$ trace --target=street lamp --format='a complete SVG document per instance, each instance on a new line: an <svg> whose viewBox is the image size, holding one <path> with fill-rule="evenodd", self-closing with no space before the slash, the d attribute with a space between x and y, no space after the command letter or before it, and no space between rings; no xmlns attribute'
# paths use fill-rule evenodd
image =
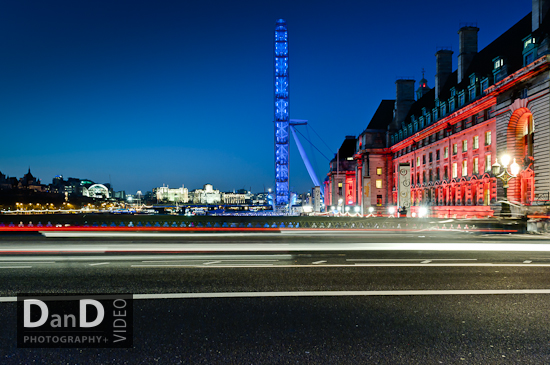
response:
<svg viewBox="0 0 550 365"><path fill-rule="evenodd" d="M506 154L501 156L502 168L503 168L501 172L501 166L495 157L495 162L490 169L495 176L503 181L504 197L505 201L502 202L501 215L511 215L511 212L507 196L508 182L512 179L516 177L520 170L520 166L516 162L515 157L512 164L508 166L512 157Z"/></svg>

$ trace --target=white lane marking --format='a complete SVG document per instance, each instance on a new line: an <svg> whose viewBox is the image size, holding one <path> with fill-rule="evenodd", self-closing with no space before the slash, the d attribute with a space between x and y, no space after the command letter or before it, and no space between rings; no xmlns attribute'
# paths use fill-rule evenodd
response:
<svg viewBox="0 0 550 365"><path fill-rule="evenodd" d="M26 268L32 268L32 266L0 266L0 269L9 269Z"/></svg>
<svg viewBox="0 0 550 365"><path fill-rule="evenodd" d="M111 264L108 262L105 262L101 263L97 263L89 264L89 266L93 266L102 265Z"/></svg>
<svg viewBox="0 0 550 365"><path fill-rule="evenodd" d="M279 265L269 264L225 264L221 263L205 266L206 265L190 264L176 264L154 265L142 265L138 264L134 265L130 265L130 267L141 268L168 267L210 268L224 268L233 267L237 268L250 267L250 268L257 267L288 268L306 267L310 268L315 267L321 268L334 267L416 267L421 267L425 268L430 267L526 267L526 264L510 264L488 263L458 263L454 264L440 263L432 263L428 265L420 263L366 263L344 264L311 265L287 265L283 264ZM550 264L530 264L529 267L550 267Z"/></svg>
<svg viewBox="0 0 550 365"><path fill-rule="evenodd" d="M518 289L516 290L406 290L384 291L304 291L282 292L232 292L210 293L177 293L155 294L134 294L133 299L155 299L190 298L224 298L247 297L302 297L333 296L410 296L433 295L484 295L507 294L550 294L550 289Z"/></svg>
<svg viewBox="0 0 550 365"><path fill-rule="evenodd" d="M53 261L24 261L26 262L20 261L0 261L0 265L5 264L51 264L56 263Z"/></svg>
<svg viewBox="0 0 550 365"><path fill-rule="evenodd" d="M457 264L449 263L431 263L428 267L485 267L489 266L494 267L525 267L524 263L520 264L493 263L455 263ZM374 267L427 267L426 262L421 263L356 263L352 266ZM546 267L550 266L550 264L534 264L528 266L532 267ZM346 266L350 266L352 265L343 265Z"/></svg>
<svg viewBox="0 0 550 365"><path fill-rule="evenodd" d="M229 292L207 293L174 293L152 294L134 294L132 299L163 299L208 298L223 298L282 297L306 297L329 296L421 296L444 295L515 295L538 294L550 294L550 289L524 289L502 290L497 289L495 290L405 290L383 291L304 291L282 292ZM0 297L0 302L16 302L18 297Z"/></svg>
<svg viewBox="0 0 550 365"><path fill-rule="evenodd" d="M422 264L427 264L433 261L431 260L425 260L420 263Z"/></svg>
<svg viewBox="0 0 550 365"><path fill-rule="evenodd" d="M346 259L346 261L417 261L421 260L440 261L477 261L477 259L425 259L419 258L417 259Z"/></svg>
<svg viewBox="0 0 550 365"><path fill-rule="evenodd" d="M312 264L316 265L318 264L325 263L328 261L324 260L319 261L313 262L312 263Z"/></svg>
<svg viewBox="0 0 550 365"><path fill-rule="evenodd" d="M146 265L130 265L130 267L137 268L148 268L169 267L173 267L175 268L180 267L203 268L245 268L268 267L274 267L276 266L270 263L260 264L250 264L242 263L244 264L232 263L226 263L228 264L221 263L217 263L211 262L213 263L206 263L202 265L192 264L178 264ZM277 267L281 266L282 267L295 267L291 265L276 265ZM307 266L306 264L302 266Z"/></svg>
<svg viewBox="0 0 550 365"><path fill-rule="evenodd" d="M207 262L203 263L203 265L207 265L220 263L222 261L210 261L212 262ZM161 266L163 265L158 265Z"/></svg>
<svg viewBox="0 0 550 365"><path fill-rule="evenodd" d="M522 262L526 264L532 263L532 261L530 260L526 260Z"/></svg>

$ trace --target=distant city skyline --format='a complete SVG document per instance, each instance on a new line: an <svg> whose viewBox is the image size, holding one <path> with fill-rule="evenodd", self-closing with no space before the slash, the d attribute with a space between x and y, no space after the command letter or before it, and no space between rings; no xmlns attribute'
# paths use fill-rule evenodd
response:
<svg viewBox="0 0 550 365"><path fill-rule="evenodd" d="M453 49L453 70L457 68L458 30L461 23L478 23L480 50L531 11L531 2L527 0L493 2L465 1L452 3L399 1L372 4L364 1L282 1L270 3L251 1L223 2L129 1L53 1L26 1L5 3L0 18L0 43L3 53L0 63L0 119L6 135L0 147L0 173L21 178L30 166L32 174L48 184L56 174L106 183L131 194L161 186L199 188L208 182L224 192L243 188L256 191L274 187L273 104L273 33L276 20L283 17L287 22L289 31L290 73L290 118L308 119L311 126L331 148L326 147L312 131L302 130L331 159L346 135L357 135L363 131L382 99L394 99L396 78L402 76L421 78L421 70L425 69L429 87L434 87L436 48L445 46ZM308 191L312 184L296 148L291 145L290 184L292 192ZM328 172L328 161L303 141L320 181Z"/></svg>

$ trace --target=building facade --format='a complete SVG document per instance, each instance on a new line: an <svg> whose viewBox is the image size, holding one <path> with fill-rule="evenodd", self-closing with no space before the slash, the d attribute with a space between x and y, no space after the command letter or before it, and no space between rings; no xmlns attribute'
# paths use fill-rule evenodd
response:
<svg viewBox="0 0 550 365"><path fill-rule="evenodd" d="M158 202L168 202L189 203L189 198L188 189L183 186L175 189L171 189L167 186L156 188L154 190Z"/></svg>
<svg viewBox="0 0 550 365"><path fill-rule="evenodd" d="M415 214L420 206L427 207L432 215L442 217L482 217L500 214L502 201L507 199L516 213L541 211L541 204L549 200L550 184L550 62L549 48L550 20L548 12L550 1L534 0L533 11L479 52L477 45L477 25L464 25L459 31L458 68L453 71L453 51L446 49L436 51L436 73L434 87L430 88L424 76L415 91L414 80L402 79L396 81L396 100L383 100L366 130L358 136L354 156L356 162L354 184L357 205L366 213L369 208L385 213L389 207L397 205L398 168L400 164L409 164L411 171L411 214ZM505 198L502 182L491 172L491 166L506 153L522 167L517 177L511 180ZM342 183L334 176L332 165L325 186ZM330 190L325 192L331 198L336 190Z"/></svg>

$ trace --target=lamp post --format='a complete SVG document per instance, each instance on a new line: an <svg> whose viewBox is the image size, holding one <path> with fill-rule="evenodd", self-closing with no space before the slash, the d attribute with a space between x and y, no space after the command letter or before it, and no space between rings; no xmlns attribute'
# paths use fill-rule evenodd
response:
<svg viewBox="0 0 550 365"><path fill-rule="evenodd" d="M498 162L495 157L495 162L490 169L495 176L503 181L504 197L505 201L502 202L502 206L501 213L502 216L510 216L511 212L510 207L507 196L508 182L512 179L516 177L520 170L520 166L516 162L515 157L512 164L508 166L512 157L506 154L501 157L502 167Z"/></svg>

